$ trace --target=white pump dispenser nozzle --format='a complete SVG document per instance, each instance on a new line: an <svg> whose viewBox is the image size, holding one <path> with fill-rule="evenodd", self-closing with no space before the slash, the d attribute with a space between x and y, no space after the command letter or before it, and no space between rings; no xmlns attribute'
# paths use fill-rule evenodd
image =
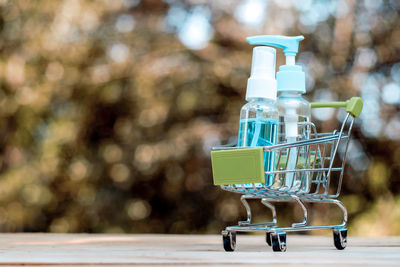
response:
<svg viewBox="0 0 400 267"><path fill-rule="evenodd" d="M273 48L262 46L258 46L253 49L252 65L251 70L251 74L247 84L246 100L253 98L265 98L269 99L276 100L277 96L276 82L275 77L275 68L276 50Z"/></svg>

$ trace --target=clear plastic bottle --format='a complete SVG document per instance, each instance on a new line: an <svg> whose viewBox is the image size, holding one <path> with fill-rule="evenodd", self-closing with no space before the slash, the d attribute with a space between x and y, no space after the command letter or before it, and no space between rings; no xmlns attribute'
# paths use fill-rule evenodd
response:
<svg viewBox="0 0 400 267"><path fill-rule="evenodd" d="M277 134L279 121L278 110L276 104L277 93L276 89L275 70L275 64L276 54L275 49L267 47L255 47L253 50L253 57L252 62L251 75L248 80L246 98L248 102L242 108L240 114L240 118L238 138L238 147L246 147L269 146L277 143ZM272 171L275 164L275 160L274 153L270 152L264 152L264 163L265 171ZM271 175L266 175L265 185L272 185L272 179ZM260 183L255 186L262 186ZM252 185L244 185L245 187Z"/></svg>

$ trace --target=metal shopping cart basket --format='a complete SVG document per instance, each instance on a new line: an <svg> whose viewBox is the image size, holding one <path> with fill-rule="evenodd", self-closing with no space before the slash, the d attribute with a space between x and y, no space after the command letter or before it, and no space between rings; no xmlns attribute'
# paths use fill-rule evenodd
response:
<svg viewBox="0 0 400 267"><path fill-rule="evenodd" d="M347 113L339 131L336 130L330 133L317 133L314 123L304 123L299 127L308 127L311 131L309 139L292 143L288 143L262 147L229 147L225 146L215 147L211 153L214 183L216 185L220 185L223 190L241 194L241 201L247 211L247 220L238 222L238 225L226 227L222 232L224 250L229 251L234 251L236 244L236 232L266 232L266 243L272 247L273 251L286 251L286 232L328 229L332 229L335 248L341 250L346 247L347 239L347 211L343 203L336 199L339 195L342 182L347 150L354 119L360 115L363 105L362 98L354 97L345 102L331 102L311 103L312 108L333 107L344 107ZM343 220L341 224L333 225L309 225L308 207L304 203L316 203L314 202L333 204L338 206L343 211ZM277 222L276 209L272 202L295 202L301 207L304 217L303 221L294 223L287 227L278 227ZM260 199L263 204L272 211L272 221L263 223L252 223L252 214L247 199ZM263 165L265 156L273 160L273 168L266 170ZM340 157L336 154L340 153Z"/></svg>

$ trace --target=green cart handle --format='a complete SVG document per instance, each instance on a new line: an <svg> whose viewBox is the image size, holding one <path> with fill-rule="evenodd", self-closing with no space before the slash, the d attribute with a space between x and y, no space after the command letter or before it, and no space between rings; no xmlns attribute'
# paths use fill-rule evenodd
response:
<svg viewBox="0 0 400 267"><path fill-rule="evenodd" d="M314 108L339 108L343 107L346 108L346 112L348 113L355 118L359 117L363 108L363 102L361 98L359 97L353 97L348 100L343 102L315 102L311 103L311 107Z"/></svg>

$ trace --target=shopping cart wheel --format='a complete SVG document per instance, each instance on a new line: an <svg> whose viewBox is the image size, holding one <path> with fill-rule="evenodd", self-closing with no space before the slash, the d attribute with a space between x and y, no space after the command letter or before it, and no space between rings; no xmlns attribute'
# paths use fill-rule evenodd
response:
<svg viewBox="0 0 400 267"><path fill-rule="evenodd" d="M266 234L266 242L270 247L271 245L271 234L272 233L268 232Z"/></svg>
<svg viewBox="0 0 400 267"><path fill-rule="evenodd" d="M236 232L232 231L224 231L226 230L222 231L223 242L223 246L225 250L225 251L230 252L234 251L236 247Z"/></svg>
<svg viewBox="0 0 400 267"><path fill-rule="evenodd" d="M271 238L271 243L273 251L278 252L282 252L286 251L286 233L284 232L272 232L271 234L270 232Z"/></svg>
<svg viewBox="0 0 400 267"><path fill-rule="evenodd" d="M347 229L343 228L337 228L339 229L334 229L333 232L334 243L335 247L339 250L343 250L346 247L347 243Z"/></svg>

